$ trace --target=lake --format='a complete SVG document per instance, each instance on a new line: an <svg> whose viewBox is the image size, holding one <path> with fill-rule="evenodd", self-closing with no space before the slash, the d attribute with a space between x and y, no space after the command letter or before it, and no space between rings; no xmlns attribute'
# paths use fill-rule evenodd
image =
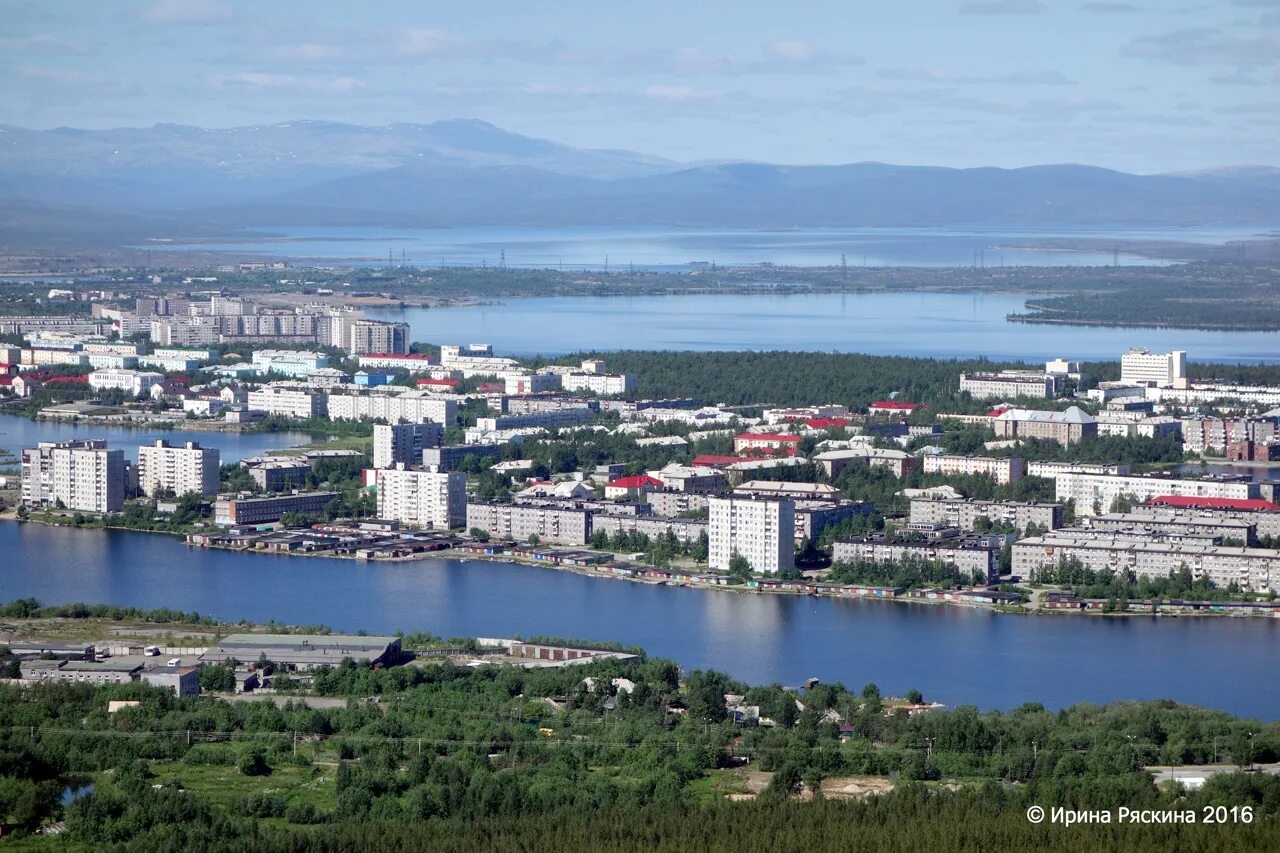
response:
<svg viewBox="0 0 1280 853"><path fill-rule="evenodd" d="M1227 227L1063 228L1059 227L807 228L769 230L602 226L472 226L420 229L365 227L281 226L250 229L263 235L255 239L175 245L135 247L155 252L193 250L250 253L279 258L331 260L367 266L405 263L424 266L509 266L620 269L632 266L645 269L687 270L714 263L722 265L840 266L843 257L849 266L1005 266L1160 265L1170 263L1105 249L1072 251L1033 248L1025 245L1055 238L1215 244L1258 237L1274 230L1265 226Z"/></svg>
<svg viewBox="0 0 1280 853"><path fill-rule="evenodd" d="M519 298L495 304L430 309L424 308L366 310L369 318L409 322L413 340L452 343L487 342L503 355L562 354L584 350L784 350L833 351L942 358L983 356L999 360L1066 358L1077 360L1117 360L1129 347L1142 346L1157 352L1185 349L1193 361L1280 362L1280 333L1058 326L1007 322L1006 315L1024 310L1027 294L893 293L734 294Z"/></svg>
<svg viewBox="0 0 1280 853"><path fill-rule="evenodd" d="M174 537L118 531L60 529L0 522L0 599L34 596L47 603L92 602L195 610L224 619L332 625L337 630L381 632L424 630L443 636L501 636L546 634L638 644L654 655L672 658L687 668L718 668L750 682L795 685L812 676L857 687L871 680L893 695L916 687L932 700L1005 710L1033 700L1055 709L1081 701L1167 698L1270 720L1280 718L1280 683L1269 677L1280 649L1280 619L1018 616L961 608L886 602L863 602L652 586L505 563L440 558L400 563L367 563L336 559L256 555L192 548Z"/></svg>
<svg viewBox="0 0 1280 853"><path fill-rule="evenodd" d="M313 442L311 434L299 432L248 433L113 426L91 425L58 421L33 421L21 416L0 414L0 449L18 457L22 449L35 447L38 441L66 441L99 438L106 439L109 447L122 449L126 459L136 461L138 445L153 443L157 439L164 439L175 445L191 441L199 442L202 447L218 447L222 463L236 462L243 458L260 455L271 449L280 449Z"/></svg>

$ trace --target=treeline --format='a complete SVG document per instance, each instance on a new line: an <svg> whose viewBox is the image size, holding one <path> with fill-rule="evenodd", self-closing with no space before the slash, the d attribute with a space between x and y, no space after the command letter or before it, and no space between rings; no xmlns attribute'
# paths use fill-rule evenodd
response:
<svg viewBox="0 0 1280 853"><path fill-rule="evenodd" d="M1036 582L1066 586L1079 596L1086 598L1103 598L1117 602L1129 600L1168 600L1175 599L1220 601L1240 598L1240 589L1233 584L1225 588L1216 586L1205 577L1195 578L1190 568L1184 565L1167 577L1154 578L1145 576L1135 579L1126 572L1114 573L1089 569L1076 558L1068 558L1056 564L1039 567L1032 572L1030 579Z"/></svg>
<svg viewBox="0 0 1280 853"><path fill-rule="evenodd" d="M14 599L0 605L0 618L19 619L48 619L53 618L76 619L106 619L116 621L128 620L155 623L180 623L214 625L215 621L194 611L186 612L166 608L148 609L117 605L76 603L61 605L46 605L35 598Z"/></svg>

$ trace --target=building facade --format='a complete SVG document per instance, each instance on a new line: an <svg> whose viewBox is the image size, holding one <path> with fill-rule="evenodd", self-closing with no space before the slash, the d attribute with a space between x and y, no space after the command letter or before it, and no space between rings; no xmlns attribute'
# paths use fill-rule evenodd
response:
<svg viewBox="0 0 1280 853"><path fill-rule="evenodd" d="M407 465L415 465L421 463L423 450L428 447L437 447L443 444L443 429L439 423L426 422L402 424L375 424L373 432L373 446L372 457L373 467L379 469L394 467L398 462Z"/></svg>
<svg viewBox="0 0 1280 853"><path fill-rule="evenodd" d="M922 456L923 470L924 474L940 474L946 476L971 475L991 477L997 484L1010 484L1022 478L1025 473L1025 460L1017 458L966 456L947 454Z"/></svg>
<svg viewBox="0 0 1280 853"><path fill-rule="evenodd" d="M466 475L461 472L447 472L427 470L414 470L398 467L378 470L376 476L379 517L398 521L421 528L447 529L462 527L466 520Z"/></svg>
<svg viewBox="0 0 1280 853"><path fill-rule="evenodd" d="M709 564L713 569L728 570L734 556L739 555L745 559L753 572L772 573L794 570L795 524L795 503L789 499L770 499L746 497L709 497Z"/></svg>
<svg viewBox="0 0 1280 853"><path fill-rule="evenodd" d="M140 446L138 450L138 485L140 492L150 497L167 492L180 496L190 493L202 495L213 495L218 492L220 477L220 451L216 448L202 448L198 442L190 441L181 446L173 446L163 439L157 439L153 444Z"/></svg>
<svg viewBox="0 0 1280 853"><path fill-rule="evenodd" d="M118 511L124 503L126 479L125 464L122 451L107 449L105 440L93 439L67 442L40 442L36 448L24 449L21 456L22 500L25 505L41 508L63 507L70 510L104 513Z"/></svg>

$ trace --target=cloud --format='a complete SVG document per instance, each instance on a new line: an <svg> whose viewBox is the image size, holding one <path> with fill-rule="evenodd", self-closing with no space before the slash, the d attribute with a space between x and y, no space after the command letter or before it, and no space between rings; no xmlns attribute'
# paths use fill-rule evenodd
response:
<svg viewBox="0 0 1280 853"><path fill-rule="evenodd" d="M1230 74L1211 76L1208 81L1216 85L1239 86L1251 86L1266 85L1265 81L1249 74L1238 72Z"/></svg>
<svg viewBox="0 0 1280 853"><path fill-rule="evenodd" d="M1122 2L1086 2L1080 6L1081 10L1094 13L1103 14L1118 14L1135 13L1141 11L1140 7L1130 3Z"/></svg>
<svg viewBox="0 0 1280 853"><path fill-rule="evenodd" d="M705 100L716 97L717 93L685 85L664 85L654 84L645 88L643 93L646 98L655 100L683 102Z"/></svg>
<svg viewBox="0 0 1280 853"><path fill-rule="evenodd" d="M390 47L402 56L415 57L438 56L456 54L467 46L466 39L445 30L434 28L409 28L391 32Z"/></svg>
<svg viewBox="0 0 1280 853"><path fill-rule="evenodd" d="M1251 31L1228 33L1216 28L1202 27L1180 30L1160 35L1139 38L1122 47L1122 55L1166 62L1181 66L1224 65L1239 68L1280 63L1280 30Z"/></svg>
<svg viewBox="0 0 1280 853"><path fill-rule="evenodd" d="M1030 70L1013 72L992 77L969 75L945 69L923 68L890 68L880 70L876 75L883 79L887 79L920 82L931 82L954 85L991 84L1020 85L1073 85L1075 82L1056 70Z"/></svg>
<svg viewBox="0 0 1280 853"><path fill-rule="evenodd" d="M244 72L233 74L215 76L208 81L209 88L218 91L276 91L312 94L341 95L355 93L363 88L363 82L354 76L301 75L260 72Z"/></svg>
<svg viewBox="0 0 1280 853"><path fill-rule="evenodd" d="M1046 7L1038 0L969 0L960 5L959 10L962 14L981 15L1020 15L1039 14L1045 11Z"/></svg>
<svg viewBox="0 0 1280 853"><path fill-rule="evenodd" d="M230 9L218 0L159 0L142 12L142 18L152 23L185 25L218 23L228 21L231 17Z"/></svg>
<svg viewBox="0 0 1280 853"><path fill-rule="evenodd" d="M16 37L0 37L0 52L12 54L73 55L90 53L89 48L84 44L72 42L50 34L39 34L30 36Z"/></svg>

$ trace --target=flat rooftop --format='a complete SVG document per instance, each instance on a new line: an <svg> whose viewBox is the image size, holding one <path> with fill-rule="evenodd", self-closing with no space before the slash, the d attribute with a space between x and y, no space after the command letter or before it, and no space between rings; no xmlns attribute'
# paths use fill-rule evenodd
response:
<svg viewBox="0 0 1280 853"><path fill-rule="evenodd" d="M201 657L201 661L221 661L233 658L245 662L252 662L264 656L270 660L282 663L323 664L336 664L345 658L374 660L383 656L401 640L395 636L323 635L291 634L248 634L232 634L213 643Z"/></svg>

